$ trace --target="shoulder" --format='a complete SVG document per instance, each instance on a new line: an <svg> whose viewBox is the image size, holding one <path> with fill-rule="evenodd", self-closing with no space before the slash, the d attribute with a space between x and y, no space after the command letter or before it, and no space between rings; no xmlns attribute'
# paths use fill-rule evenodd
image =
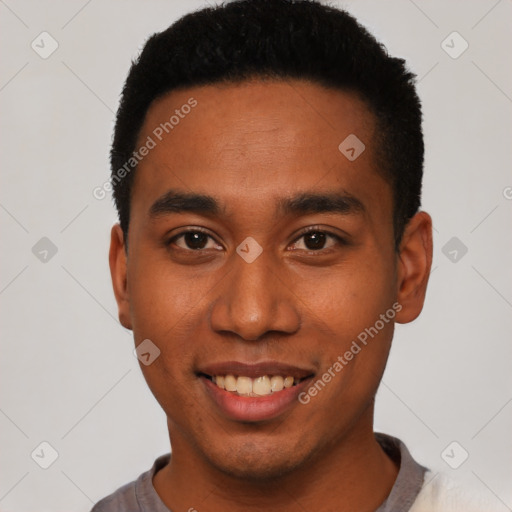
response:
<svg viewBox="0 0 512 512"><path fill-rule="evenodd" d="M140 509L137 502L136 489L137 479L124 485L111 494L102 499L92 508L91 512L118 512L128 510L136 511Z"/></svg>
<svg viewBox="0 0 512 512"><path fill-rule="evenodd" d="M481 496L471 490L466 488L458 482L443 474L426 471L423 485L409 512L493 512L498 510L498 505L496 501L486 500Z"/></svg>
<svg viewBox="0 0 512 512"><path fill-rule="evenodd" d="M141 474L137 479L118 488L116 491L97 502L90 512L144 512L148 511L155 512L169 512L163 503L153 487L152 480L157 471L166 465L170 459L170 454L160 456L156 459L151 469Z"/></svg>

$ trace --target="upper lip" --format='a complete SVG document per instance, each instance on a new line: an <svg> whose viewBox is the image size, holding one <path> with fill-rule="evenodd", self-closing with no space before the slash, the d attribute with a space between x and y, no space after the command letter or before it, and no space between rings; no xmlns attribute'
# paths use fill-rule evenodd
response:
<svg viewBox="0 0 512 512"><path fill-rule="evenodd" d="M291 376L297 379L302 379L311 376L315 373L313 370L301 367L275 361L264 361L257 363L246 363L238 361L228 361L205 365L199 368L197 373L207 375L211 377L219 375L227 375L246 376L252 378L268 375L269 376L278 375L285 376Z"/></svg>

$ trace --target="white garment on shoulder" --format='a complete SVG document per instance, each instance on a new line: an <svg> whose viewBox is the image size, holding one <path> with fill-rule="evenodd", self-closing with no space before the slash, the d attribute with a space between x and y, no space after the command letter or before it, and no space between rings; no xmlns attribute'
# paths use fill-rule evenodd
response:
<svg viewBox="0 0 512 512"><path fill-rule="evenodd" d="M431 471L427 471L424 480L424 484L409 512L502 512L503 510L496 498L485 500L480 496L463 487L461 484L442 474L436 474Z"/></svg>

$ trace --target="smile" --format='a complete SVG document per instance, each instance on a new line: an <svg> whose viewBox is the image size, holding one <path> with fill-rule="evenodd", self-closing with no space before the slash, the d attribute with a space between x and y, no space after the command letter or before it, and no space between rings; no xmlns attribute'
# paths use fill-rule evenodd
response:
<svg viewBox="0 0 512 512"><path fill-rule="evenodd" d="M221 389L242 396L250 397L267 396L298 385L303 379L299 379L292 376L272 375L264 375L253 378L242 375L237 376L230 374L225 375L206 376Z"/></svg>

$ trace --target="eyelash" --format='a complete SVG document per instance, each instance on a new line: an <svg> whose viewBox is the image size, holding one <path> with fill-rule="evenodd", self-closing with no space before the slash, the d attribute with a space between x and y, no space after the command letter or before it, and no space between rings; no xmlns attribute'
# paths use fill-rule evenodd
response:
<svg viewBox="0 0 512 512"><path fill-rule="evenodd" d="M328 236L334 239L338 245L345 246L349 244L346 239L328 230L315 226L310 226L301 231L301 233L293 240L292 245L297 243L303 237L311 233L320 233ZM190 233L201 233L207 236L216 243L220 245L208 232L203 229L198 227L199 228L189 229L175 235L166 242L166 246L170 246L180 238ZM307 254L316 253L321 253L325 254L333 249L332 247L327 247L329 248L314 250L306 250ZM198 253L205 249L186 249L179 247L177 248L185 251Z"/></svg>
<svg viewBox="0 0 512 512"><path fill-rule="evenodd" d="M197 227L199 228L189 229L188 229L179 233L175 235L166 242L166 246L171 246L173 242L174 242L180 238L185 236L186 234L195 233L199 233L203 234L207 236L212 240L213 240L217 243L215 239L206 231L201 228ZM204 249L197 250L191 249L184 249L179 247L178 249L191 252L199 252Z"/></svg>

